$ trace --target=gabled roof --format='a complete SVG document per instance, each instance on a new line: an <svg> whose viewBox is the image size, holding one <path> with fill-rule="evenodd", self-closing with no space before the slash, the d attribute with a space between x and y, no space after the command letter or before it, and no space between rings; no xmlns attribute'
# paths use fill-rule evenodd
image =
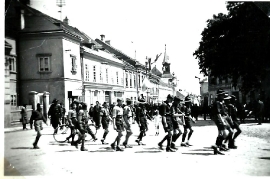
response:
<svg viewBox="0 0 270 179"><path fill-rule="evenodd" d="M160 79L159 84L161 86L168 87L170 86L166 83L165 83L161 80Z"/></svg>
<svg viewBox="0 0 270 179"><path fill-rule="evenodd" d="M170 74L162 74L162 78L171 78L174 77Z"/></svg>
<svg viewBox="0 0 270 179"><path fill-rule="evenodd" d="M152 73L157 76L161 77L162 75L162 74L156 67L156 65L153 69L152 67L151 73Z"/></svg>
<svg viewBox="0 0 270 179"><path fill-rule="evenodd" d="M145 68L144 65L132 58L127 55L121 51L115 48L109 44L108 44L104 42L99 39L95 39L96 42L100 44L107 50L111 53L115 54L119 59L123 59L126 62L134 66L137 65L141 67L141 68Z"/></svg>
<svg viewBox="0 0 270 179"><path fill-rule="evenodd" d="M67 24L59 20L49 16L33 8L23 4L20 4L22 8L26 11L25 14L26 24L25 28L21 31L22 33L33 32L44 32L59 31L63 31L70 35L74 36L75 37L80 41L83 43L93 43L96 45L100 45L83 32L78 29ZM31 23L27 22L27 19L31 19Z"/></svg>

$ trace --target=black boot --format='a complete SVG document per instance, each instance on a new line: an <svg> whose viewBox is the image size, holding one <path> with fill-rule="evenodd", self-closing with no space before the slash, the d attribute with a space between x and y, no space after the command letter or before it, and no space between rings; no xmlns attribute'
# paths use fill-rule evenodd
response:
<svg viewBox="0 0 270 179"><path fill-rule="evenodd" d="M237 149L237 146L235 146L235 143L233 139L232 139L230 140L229 141L228 148L233 149Z"/></svg>
<svg viewBox="0 0 270 179"><path fill-rule="evenodd" d="M34 149L39 149L39 146L38 148L37 144L39 140L40 136L36 136L35 142L33 144Z"/></svg>
<svg viewBox="0 0 270 179"><path fill-rule="evenodd" d="M215 146L212 146L212 147L214 150L214 155L218 155L216 154L222 155L226 155L224 154L217 150L219 149Z"/></svg>
<svg viewBox="0 0 270 179"><path fill-rule="evenodd" d="M87 151L89 150L84 147L84 145L85 139L82 139L81 150L82 151Z"/></svg>

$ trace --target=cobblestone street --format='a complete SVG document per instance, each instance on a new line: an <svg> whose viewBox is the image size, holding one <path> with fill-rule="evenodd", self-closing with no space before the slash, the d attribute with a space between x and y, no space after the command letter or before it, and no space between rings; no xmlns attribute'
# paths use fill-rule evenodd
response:
<svg viewBox="0 0 270 179"><path fill-rule="evenodd" d="M143 146L139 146L134 143L138 133L138 128L136 124L132 125L134 134L130 139L130 144L134 147L123 152L116 152L111 149L109 145L102 145L100 140L93 142L87 141L86 146L90 151L82 152L67 143L59 143L55 142L52 135L53 131L50 126L44 128L42 137L39 143L41 149L35 150L31 148L35 137L34 130L11 132L5 133L5 176L40 176L71 175L93 175L102 178L110 177L118 167L123 174L135 178L145 175L162 177L168 176L172 177L173 173L167 173L166 170L176 171L180 173L185 172L185 175L193 176L194 175L213 176L217 173L226 171L227 175L270 176L270 146L269 142L270 136L269 130L270 124L256 125L258 123L249 123L241 125L243 132L239 137L236 142L239 149L227 151L224 156L214 155L210 147L215 141L217 130L211 121L198 121L194 129L194 134L191 139L192 147L179 147L178 151L174 153L167 153L158 149L157 144L162 138L164 133L162 129L160 136L154 136L154 125L150 121L148 134L143 141L148 145ZM112 142L116 134L111 128L107 141ZM103 131L99 130L97 134L98 138L101 138ZM176 144L180 146L180 138Z"/></svg>

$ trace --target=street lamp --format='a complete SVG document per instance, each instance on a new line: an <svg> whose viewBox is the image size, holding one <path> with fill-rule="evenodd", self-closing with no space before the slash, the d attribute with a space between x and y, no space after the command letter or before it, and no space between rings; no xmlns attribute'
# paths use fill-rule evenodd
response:
<svg viewBox="0 0 270 179"><path fill-rule="evenodd" d="M139 68L138 70L139 65L136 60L135 62L136 76L136 81L137 85L136 83L137 97L137 101L139 98L139 92L138 88L139 84L138 80L138 76Z"/></svg>
<svg viewBox="0 0 270 179"><path fill-rule="evenodd" d="M146 76L145 78L147 78L147 73L148 75L147 71L148 73L148 64L151 63L151 61L150 63L151 58L149 58L146 56L145 64ZM147 102L149 102L148 96L149 90L148 86L146 89L147 97ZM151 70L150 68L149 70Z"/></svg>

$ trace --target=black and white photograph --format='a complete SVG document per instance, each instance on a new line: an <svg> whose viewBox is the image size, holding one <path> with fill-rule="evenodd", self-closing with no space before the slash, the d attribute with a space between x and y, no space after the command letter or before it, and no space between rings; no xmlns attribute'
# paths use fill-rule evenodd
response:
<svg viewBox="0 0 270 179"><path fill-rule="evenodd" d="M56 178L63 177L110 178L191 178L270 177L270 1L216 1L134 0L4 0L2 8L4 16L0 31L3 36L2 56L5 60L2 64L2 90L0 98L4 99L1 113L3 134L2 149L1 178Z"/></svg>

